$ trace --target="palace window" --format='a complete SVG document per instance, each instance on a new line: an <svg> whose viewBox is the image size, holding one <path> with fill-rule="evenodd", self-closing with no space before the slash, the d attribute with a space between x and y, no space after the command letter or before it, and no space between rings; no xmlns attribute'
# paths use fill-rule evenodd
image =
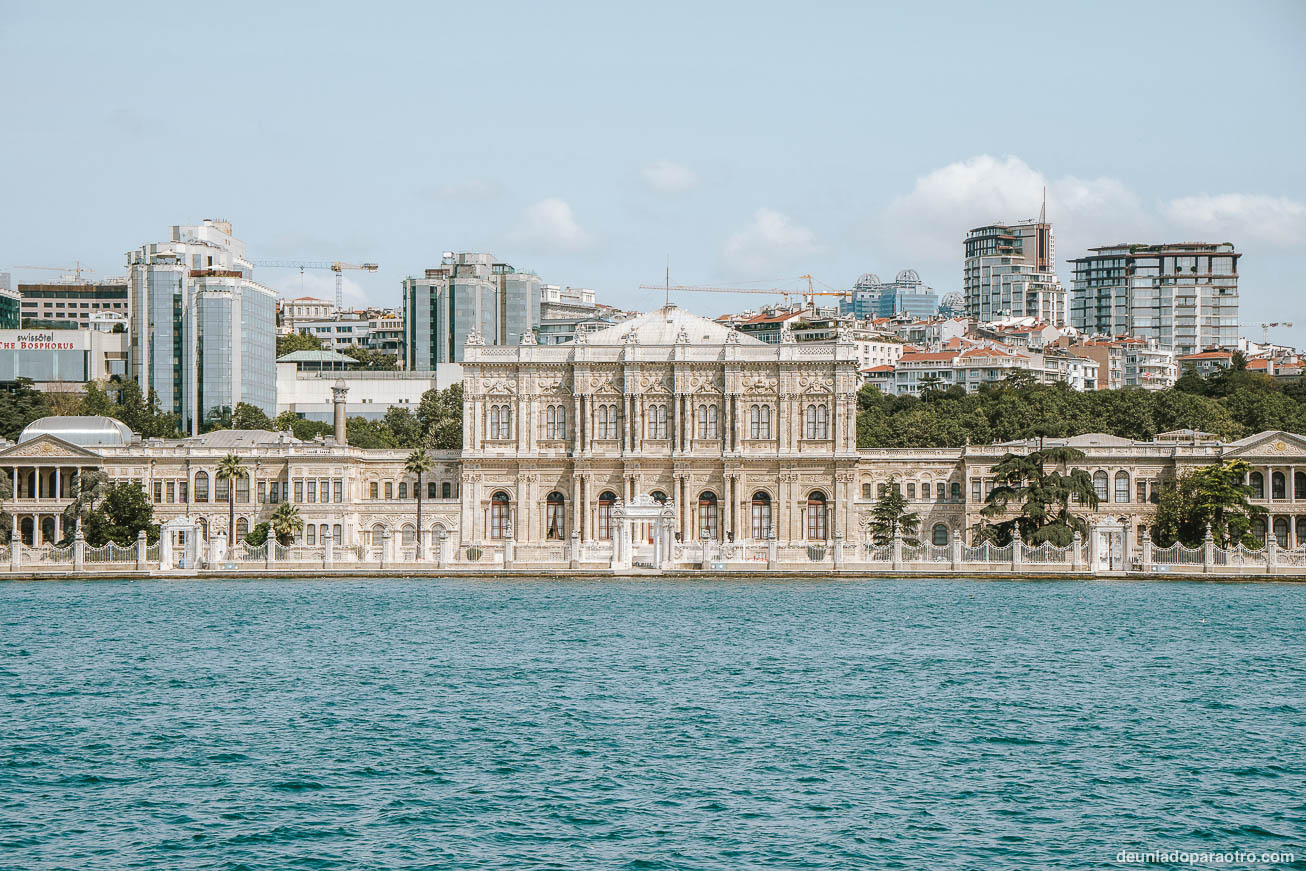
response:
<svg viewBox="0 0 1306 871"><path fill-rule="evenodd" d="M772 506L769 494L764 491L758 491L753 494L751 505L751 537L755 540L768 540L772 530Z"/></svg>
<svg viewBox="0 0 1306 871"><path fill-rule="evenodd" d="M1276 471L1272 473L1271 482L1271 490L1272 498L1278 500L1287 498L1286 476L1281 471Z"/></svg>
<svg viewBox="0 0 1306 871"><path fill-rule="evenodd" d="M963 501L962 494L962 486L960 482L952 482L950 486L951 498L953 502L960 503Z"/></svg>
<svg viewBox="0 0 1306 871"><path fill-rule="evenodd" d="M551 440L560 440L566 438L566 418L565 405L549 405L546 409L546 429L545 438Z"/></svg>
<svg viewBox="0 0 1306 871"><path fill-rule="evenodd" d="M436 499L438 491L436 482L428 481L427 484L427 499Z"/></svg>
<svg viewBox="0 0 1306 871"><path fill-rule="evenodd" d="M595 438L602 440L615 440L617 436L617 406L613 404L598 405L597 413L598 417Z"/></svg>
<svg viewBox="0 0 1306 871"><path fill-rule="evenodd" d="M932 543L937 546L946 546L949 542L948 529L945 524L940 523L933 526L931 537Z"/></svg>
<svg viewBox="0 0 1306 871"><path fill-rule="evenodd" d="M1284 548L1289 547L1289 527L1288 520L1283 517L1277 517L1273 523L1273 530L1279 547Z"/></svg>
<svg viewBox="0 0 1306 871"><path fill-rule="evenodd" d="M398 486L398 498L405 501L408 497L408 486L407 482L400 482Z"/></svg>
<svg viewBox="0 0 1306 871"><path fill-rule="evenodd" d="M1130 500L1130 475L1126 472L1122 470L1116 473L1114 481L1114 501L1117 503L1128 503Z"/></svg>
<svg viewBox="0 0 1306 871"><path fill-rule="evenodd" d="M827 504L825 494L819 491L813 491L809 494L806 512L806 531L808 540L825 540L827 536Z"/></svg>
<svg viewBox="0 0 1306 871"><path fill-rule="evenodd" d="M209 500L209 478L208 473L204 471L199 471L195 477L195 501L198 503L207 503Z"/></svg>
<svg viewBox="0 0 1306 871"><path fill-rule="evenodd" d="M718 427L717 406L705 404L698 407L698 439L713 439L717 438Z"/></svg>
<svg viewBox="0 0 1306 871"><path fill-rule="evenodd" d="M565 500L562 493L555 491L548 495L546 502L546 540L563 540L565 536Z"/></svg>
<svg viewBox="0 0 1306 871"><path fill-rule="evenodd" d="M310 479L306 481L307 493L307 503L316 503L317 499L317 484L316 480Z"/></svg>
<svg viewBox="0 0 1306 871"><path fill-rule="evenodd" d="M612 540L612 514L616 499L616 495L611 491L605 491L600 494L597 505L597 522L596 537L600 540Z"/></svg>
<svg viewBox="0 0 1306 871"><path fill-rule="evenodd" d="M771 410L769 405L761 404L751 405L750 414L750 438L766 440L771 438Z"/></svg>
<svg viewBox="0 0 1306 871"><path fill-rule="evenodd" d="M1094 492L1099 502L1106 502L1108 499L1108 476L1107 472L1099 470L1093 474L1092 479Z"/></svg>
<svg viewBox="0 0 1306 871"><path fill-rule="evenodd" d="M698 527L696 531L700 538L714 539L718 537L719 525L718 497L710 491L704 491L699 495L698 508Z"/></svg>
<svg viewBox="0 0 1306 871"><path fill-rule="evenodd" d="M507 440L512 438L512 417L511 406L506 405L493 405L490 409L490 440Z"/></svg>
<svg viewBox="0 0 1306 871"><path fill-rule="evenodd" d="M824 440L829 438L828 411L825 403L808 405L806 412L806 438L810 440Z"/></svg>
<svg viewBox="0 0 1306 871"><path fill-rule="evenodd" d="M1249 476L1249 485L1252 490L1252 496L1256 499L1265 499L1265 490L1264 477L1262 473L1258 471L1252 471Z"/></svg>
<svg viewBox="0 0 1306 871"><path fill-rule="evenodd" d="M441 498L447 499L452 498L452 483L447 481L441 483Z"/></svg>
<svg viewBox="0 0 1306 871"><path fill-rule="evenodd" d="M392 500L394 497L394 489L393 482L388 481L384 483L384 492L386 500Z"/></svg>
<svg viewBox="0 0 1306 871"><path fill-rule="evenodd" d="M921 498L924 500L931 500L931 482L923 482L921 485Z"/></svg>
<svg viewBox="0 0 1306 871"><path fill-rule="evenodd" d="M497 491L491 496L490 509L490 537L495 540L508 538L510 531L510 503L508 495L502 491Z"/></svg>
<svg viewBox="0 0 1306 871"><path fill-rule="evenodd" d="M369 482L369 498L373 500L379 499L379 483L375 481Z"/></svg>
<svg viewBox="0 0 1306 871"><path fill-rule="evenodd" d="M663 404L654 404L648 407L647 430L647 439L667 439L667 406Z"/></svg>

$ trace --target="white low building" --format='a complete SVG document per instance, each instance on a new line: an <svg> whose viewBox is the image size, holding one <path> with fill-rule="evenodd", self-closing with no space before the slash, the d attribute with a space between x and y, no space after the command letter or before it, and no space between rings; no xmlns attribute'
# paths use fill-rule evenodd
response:
<svg viewBox="0 0 1306 871"><path fill-rule="evenodd" d="M349 388L346 412L348 417L382 418L391 407L401 407L415 411L424 393L432 389L445 389L462 381L462 367L458 364L446 363L438 364L434 371L321 370L313 371L302 369L294 362L277 362L277 414L289 411L304 419L327 422L333 419L332 386L342 380Z"/></svg>

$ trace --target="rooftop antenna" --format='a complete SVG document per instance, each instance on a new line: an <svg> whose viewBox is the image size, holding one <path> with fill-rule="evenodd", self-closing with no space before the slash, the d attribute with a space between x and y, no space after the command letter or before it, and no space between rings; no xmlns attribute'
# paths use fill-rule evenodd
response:
<svg viewBox="0 0 1306 871"><path fill-rule="evenodd" d="M1044 185L1043 190L1042 203L1039 220L1039 224L1046 224L1046 185Z"/></svg>
<svg viewBox="0 0 1306 871"><path fill-rule="evenodd" d="M669 271L669 254L667 258L665 277L665 295L664 312L666 312L669 321L669 296L670 292Z"/></svg>

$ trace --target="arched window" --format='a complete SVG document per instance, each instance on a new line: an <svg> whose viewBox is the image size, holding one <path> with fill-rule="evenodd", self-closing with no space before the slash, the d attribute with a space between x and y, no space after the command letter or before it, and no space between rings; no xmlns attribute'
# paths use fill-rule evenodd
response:
<svg viewBox="0 0 1306 871"><path fill-rule="evenodd" d="M758 491L753 494L751 502L751 537L755 540L766 540L770 538L772 527L772 506L769 494L764 491Z"/></svg>
<svg viewBox="0 0 1306 871"><path fill-rule="evenodd" d="M698 439L713 439L717 438L718 427L717 406L713 404L705 404L698 407Z"/></svg>
<svg viewBox="0 0 1306 871"><path fill-rule="evenodd" d="M555 491L549 494L546 500L546 540L563 540L565 536L565 500L562 493Z"/></svg>
<svg viewBox="0 0 1306 871"><path fill-rule="evenodd" d="M407 482L400 482L398 486L398 498L405 501L408 497L408 486Z"/></svg>
<svg viewBox="0 0 1306 871"><path fill-rule="evenodd" d="M667 439L667 408L665 404L654 404L649 406L647 417L647 438L652 439Z"/></svg>
<svg viewBox="0 0 1306 871"><path fill-rule="evenodd" d="M370 535L370 544L374 546L382 546L384 539L384 532L385 528L383 524L377 523L371 528Z"/></svg>
<svg viewBox="0 0 1306 871"><path fill-rule="evenodd" d="M508 495L502 491L497 491L491 495L490 510L490 537L496 540L508 538L510 531L510 501Z"/></svg>
<svg viewBox="0 0 1306 871"><path fill-rule="evenodd" d="M401 546L406 547L414 547L416 544L416 527L412 524L404 524L401 529Z"/></svg>
<svg viewBox="0 0 1306 871"><path fill-rule="evenodd" d="M304 544L311 546L316 544L316 526L312 524L307 524L304 529Z"/></svg>
<svg viewBox="0 0 1306 871"><path fill-rule="evenodd" d="M1262 517L1253 518L1250 529L1251 534L1262 542L1266 540L1267 529L1265 519Z"/></svg>
<svg viewBox="0 0 1306 871"><path fill-rule="evenodd" d="M325 545L327 542L328 529L329 529L327 524L321 524L319 527L319 543Z"/></svg>
<svg viewBox="0 0 1306 871"><path fill-rule="evenodd" d="M546 411L546 438L552 440L566 439L565 428L565 407L561 405L549 405Z"/></svg>
<svg viewBox="0 0 1306 871"><path fill-rule="evenodd" d="M696 532L700 538L714 539L719 537L719 517L717 496L710 491L704 491L699 495L698 506L698 522Z"/></svg>
<svg viewBox="0 0 1306 871"><path fill-rule="evenodd" d="M829 439L828 414L826 405L822 403L808 405L806 416L806 438L816 440Z"/></svg>
<svg viewBox="0 0 1306 871"><path fill-rule="evenodd" d="M654 490L650 495L653 501L660 505L664 505L668 500L667 494L659 490Z"/></svg>
<svg viewBox="0 0 1306 871"><path fill-rule="evenodd" d="M452 498L452 482L445 481L441 483L441 498L447 499Z"/></svg>
<svg viewBox="0 0 1306 871"><path fill-rule="evenodd" d="M1108 475L1106 471L1099 470L1093 474L1092 479L1094 491L1099 501L1105 503L1108 499Z"/></svg>
<svg viewBox="0 0 1306 871"><path fill-rule="evenodd" d="M342 524L335 524L333 527L333 541L337 544L343 546L344 544L343 539Z"/></svg>
<svg viewBox="0 0 1306 871"><path fill-rule="evenodd" d="M750 438L755 439L770 439L770 405L753 404L750 410Z"/></svg>
<svg viewBox="0 0 1306 871"><path fill-rule="evenodd" d="M873 486L871 482L864 482L862 485L862 499L873 499Z"/></svg>
<svg viewBox="0 0 1306 871"><path fill-rule="evenodd" d="M950 485L950 497L952 502L959 503L963 501L962 492L962 486L960 482L952 482Z"/></svg>
<svg viewBox="0 0 1306 871"><path fill-rule="evenodd" d="M500 438L501 424L500 407L496 405L490 406L490 416L491 420L490 427L490 438L496 440Z"/></svg>
<svg viewBox="0 0 1306 871"><path fill-rule="evenodd" d="M215 481L215 501L222 502L228 502L230 498L231 488L231 479L227 478L217 478Z"/></svg>
<svg viewBox="0 0 1306 871"><path fill-rule="evenodd" d="M1297 517L1295 524L1295 542L1297 547L1301 547L1306 541L1306 517Z"/></svg>
<svg viewBox="0 0 1306 871"><path fill-rule="evenodd" d="M1264 477L1260 471L1252 471L1249 476L1249 485L1251 488L1253 498L1260 499L1265 499L1265 494Z"/></svg>
<svg viewBox="0 0 1306 871"><path fill-rule="evenodd" d="M1284 548L1289 547L1289 524L1286 518L1282 517L1274 518L1273 525L1274 533L1279 547Z"/></svg>
<svg viewBox="0 0 1306 871"><path fill-rule="evenodd" d="M198 471L195 476L194 487L194 501L198 503L207 503L209 500L209 476L207 472L203 471Z"/></svg>
<svg viewBox="0 0 1306 871"><path fill-rule="evenodd" d="M1130 500L1130 475L1126 472L1122 470L1116 473L1114 480L1114 501L1117 503L1128 503Z"/></svg>
<svg viewBox="0 0 1306 871"><path fill-rule="evenodd" d="M236 536L237 540L243 539L249 532L249 524L247 518L241 517L237 519L236 526Z"/></svg>
<svg viewBox="0 0 1306 871"><path fill-rule="evenodd" d="M1294 477L1294 498L1299 499L1306 499L1306 472L1296 471Z"/></svg>
<svg viewBox="0 0 1306 871"><path fill-rule="evenodd" d="M806 523L807 539L812 540L825 540L827 536L827 504L825 494L819 491L812 491L808 497L806 512Z"/></svg>
<svg viewBox="0 0 1306 871"><path fill-rule="evenodd" d="M616 500L616 495L611 491L603 491L599 496L597 508L597 528L596 532L598 540L612 540L612 513Z"/></svg>
<svg viewBox="0 0 1306 871"><path fill-rule="evenodd" d="M597 407L597 421L595 435L595 439L606 440L617 438L616 405L603 404Z"/></svg>
<svg viewBox="0 0 1306 871"><path fill-rule="evenodd" d="M931 535L931 540L934 545L939 546L946 546L949 542L949 535L947 525L940 523L934 525Z"/></svg>
<svg viewBox="0 0 1306 871"><path fill-rule="evenodd" d="M1276 471L1272 473L1271 482L1271 488L1272 498L1278 500L1287 498L1286 476L1281 471Z"/></svg>
<svg viewBox="0 0 1306 871"><path fill-rule="evenodd" d="M427 489L426 498L430 499L434 499L438 498L438 491L436 482L432 481L427 481Z"/></svg>

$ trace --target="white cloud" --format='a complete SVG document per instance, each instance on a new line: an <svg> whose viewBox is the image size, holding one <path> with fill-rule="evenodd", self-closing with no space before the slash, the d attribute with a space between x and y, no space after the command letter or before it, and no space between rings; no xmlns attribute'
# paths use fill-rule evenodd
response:
<svg viewBox="0 0 1306 871"><path fill-rule="evenodd" d="M1037 217L1046 187L1049 219L1056 229L1058 255L1073 256L1089 244L1109 244L1149 232L1155 222L1147 215L1137 196L1118 180L1107 177L1085 179L1069 176L1051 180L1016 156L981 155L936 169L917 179L910 193L896 198L872 225L873 241L881 257L894 259L885 268L960 262L963 239L966 230L997 221L1018 221ZM952 283L937 279L941 287Z"/></svg>
<svg viewBox="0 0 1306 871"><path fill-rule="evenodd" d="M579 225L568 202L562 198L552 197L539 201L526 209L517 225L509 234L509 242L527 252L545 254L558 251L575 252L594 247L596 239Z"/></svg>
<svg viewBox="0 0 1306 871"><path fill-rule="evenodd" d="M1161 211L1175 225L1199 236L1204 241L1231 241L1240 246L1247 242L1260 243L1273 248L1297 249L1306 244L1306 204L1288 198L1251 194L1229 193L1216 195L1203 194L1172 199L1162 204Z"/></svg>
<svg viewBox="0 0 1306 871"><path fill-rule="evenodd" d="M667 160L657 160L642 167L640 171L642 179L649 188L659 193L684 193L698 186L699 178L689 167Z"/></svg>
<svg viewBox="0 0 1306 871"><path fill-rule="evenodd" d="M722 263L732 275L750 275L764 277L786 268L801 264L804 259L821 254L824 249L812 231L781 212L766 208L759 208L754 214L752 222L727 237L722 254Z"/></svg>

